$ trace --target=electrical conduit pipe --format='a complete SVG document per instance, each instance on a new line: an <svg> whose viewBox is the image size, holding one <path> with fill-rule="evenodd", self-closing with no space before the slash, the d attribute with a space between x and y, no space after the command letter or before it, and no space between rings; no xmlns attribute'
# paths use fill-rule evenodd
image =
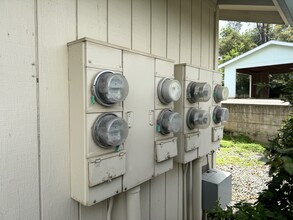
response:
<svg viewBox="0 0 293 220"><path fill-rule="evenodd" d="M193 219L197 220L201 220L202 218L202 158L198 158L192 162L192 201Z"/></svg>
<svg viewBox="0 0 293 220"><path fill-rule="evenodd" d="M141 220L141 215L140 198L140 186L138 186L136 187L131 189L126 192L126 197L127 215L127 220Z"/></svg>

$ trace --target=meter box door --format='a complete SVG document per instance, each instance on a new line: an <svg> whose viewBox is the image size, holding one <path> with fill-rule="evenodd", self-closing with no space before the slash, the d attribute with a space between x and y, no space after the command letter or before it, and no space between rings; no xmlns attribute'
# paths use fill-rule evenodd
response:
<svg viewBox="0 0 293 220"><path fill-rule="evenodd" d="M127 122L123 118L122 107L122 103L128 94L128 84L126 79L123 75L122 64L122 50L112 46L99 43L85 39L82 39L68 44L69 60L69 92L70 126L70 143L71 165L71 197L86 206L95 204L116 194L122 191L122 177L126 171L126 163L127 155L123 144L127 138L128 130ZM100 84L107 85L102 90Z"/></svg>
<svg viewBox="0 0 293 220"><path fill-rule="evenodd" d="M125 191L142 183L152 178L154 171L154 156L155 158L154 149L154 101L154 76L155 62L153 57L138 54L127 51L123 51L123 73L128 81L130 90L127 98L124 102L124 115L126 118L129 128L129 133L125 143L125 148L127 152L126 171L123 180L123 190Z"/></svg>
<svg viewBox="0 0 293 220"><path fill-rule="evenodd" d="M155 61L155 73L154 77L155 81L155 98L154 96L155 104L155 129L153 130L155 134L154 144L155 150L155 171L154 175L156 176L166 172L173 168L173 159L177 154L177 138L173 135L180 131L182 125L181 116L178 112L174 111L174 105L180 98L182 94L182 88L181 84L178 80L174 79L174 63L169 60L165 60L156 58Z"/></svg>
<svg viewBox="0 0 293 220"><path fill-rule="evenodd" d="M212 104L211 98L212 94L212 74L209 70L204 74L202 69L198 67L184 64L175 65L175 79L181 83L182 87L182 96L175 104L175 110L182 114L183 130L175 136L178 138L178 156L174 159L179 163L187 163L201 156L200 154L201 148L203 148L207 145L201 141L202 134L205 134L210 129L211 119L210 108Z"/></svg>

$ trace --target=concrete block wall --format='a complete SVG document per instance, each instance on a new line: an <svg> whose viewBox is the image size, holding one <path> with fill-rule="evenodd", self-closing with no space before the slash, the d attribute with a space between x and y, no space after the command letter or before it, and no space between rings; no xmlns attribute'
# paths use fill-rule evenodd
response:
<svg viewBox="0 0 293 220"><path fill-rule="evenodd" d="M279 100L266 100L250 99L246 100L242 99L231 99L223 103L223 107L229 108L230 115L229 120L225 125L225 131L236 133L241 133L246 135L259 142L266 143L276 135L278 131L281 127L283 120L287 118L290 113L292 107L287 103L285 103Z"/></svg>

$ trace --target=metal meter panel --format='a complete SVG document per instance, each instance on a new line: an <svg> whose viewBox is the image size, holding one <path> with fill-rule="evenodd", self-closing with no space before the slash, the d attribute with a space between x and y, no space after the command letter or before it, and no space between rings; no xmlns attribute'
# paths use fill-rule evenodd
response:
<svg viewBox="0 0 293 220"><path fill-rule="evenodd" d="M154 70L155 63L154 58L141 55L126 51L123 51L123 72L128 81L130 90L127 98L124 102L124 116L128 117L131 125L128 136L124 145L127 153L126 168L126 173L123 179L123 190L125 191L130 188L134 187L152 178L154 171L154 160L155 156L154 147L154 102Z"/></svg>
<svg viewBox="0 0 293 220"><path fill-rule="evenodd" d="M200 146L199 143L199 129L195 127L191 129L188 125L188 113L192 107L198 109L199 104L195 101L189 99L194 93L190 94L191 90L190 91L190 86L199 81L199 69L200 68L184 64L180 64L175 66L175 79L181 83L182 87L182 95L180 99L175 103L175 111L182 115L182 128L181 132L177 133L176 136L178 140L178 156L174 158L176 162L181 163L186 163L192 161L198 157L198 150Z"/></svg>
<svg viewBox="0 0 293 220"><path fill-rule="evenodd" d="M223 128L223 123L227 121L229 117L229 113L228 109L224 108L221 107L221 101L226 99L228 98L228 94L229 92L227 87L223 86L222 85L222 73L218 72L214 72L213 75L213 88L214 92L213 96L213 100L212 119L213 117L212 124L212 135L211 139L212 143L212 148L215 150L219 148L220 146L220 141L223 137L224 127Z"/></svg>
<svg viewBox="0 0 293 220"><path fill-rule="evenodd" d="M200 157L204 156L214 150L213 145L211 140L212 132L211 127L212 129L213 123L212 119L213 101L213 91L214 87L213 78L213 71L208 69L200 69L200 82L205 82L210 85L211 89L211 96L209 100L205 102L199 102L199 109L204 110L208 112L210 116L210 126L205 129L200 130L200 138L199 136L200 142L199 155Z"/></svg>
<svg viewBox="0 0 293 220"><path fill-rule="evenodd" d="M71 197L84 205L93 205L122 191L122 177L126 170L125 160L126 156L122 143L120 147L110 145L116 145L120 139L124 141L125 135L122 139L118 137L121 133L115 128L115 124L125 124L123 119L121 104L114 106L104 106L91 103L92 87L94 78L101 72L105 70L115 72L122 76L122 67L121 63L122 57L122 51L116 48L106 46L93 43L83 39L68 44L69 50L69 96L70 118L70 138L71 170ZM97 145L97 140L93 141L93 127L97 119L104 114L111 114L113 118L105 123L101 123L104 127L100 130L98 125L98 132L102 131L101 142L103 147ZM109 125L109 129L103 129Z"/></svg>
<svg viewBox="0 0 293 220"><path fill-rule="evenodd" d="M157 77L161 77L174 78L174 63L167 60L163 60L161 59L155 58L155 76Z"/></svg>
<svg viewBox="0 0 293 220"><path fill-rule="evenodd" d="M174 111L174 103L178 102L182 94L182 86L180 82L174 78L174 63L170 61L156 58L155 61L155 72L154 76L155 86L155 94L154 101L155 106L154 119L155 125L153 131L155 135L154 141L155 155L155 171L154 175L156 176L168 171L173 168L173 157L177 155L177 138L174 137L174 133L178 132L181 128L181 115Z"/></svg>
<svg viewBox="0 0 293 220"><path fill-rule="evenodd" d="M87 67L91 67L101 69L111 69L115 71L121 72L122 70L122 50L110 45L105 45L99 44L92 42L86 41L85 43L86 51L85 49L86 54L85 61L85 66Z"/></svg>
<svg viewBox="0 0 293 220"><path fill-rule="evenodd" d="M88 164L89 186L92 187L105 182L110 182L114 179L123 175L126 171L125 167L126 157L126 153L125 151L121 151L119 152L96 157L88 160Z"/></svg>

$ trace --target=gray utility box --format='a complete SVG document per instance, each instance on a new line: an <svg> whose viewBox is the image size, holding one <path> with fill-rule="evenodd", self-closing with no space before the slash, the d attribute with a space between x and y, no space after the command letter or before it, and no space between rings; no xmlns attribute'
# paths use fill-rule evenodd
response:
<svg viewBox="0 0 293 220"><path fill-rule="evenodd" d="M225 208L231 201L232 197L232 177L231 173L215 169L210 169L210 170L202 174L202 207L204 210L208 210L213 208L217 203L219 201L221 208Z"/></svg>

